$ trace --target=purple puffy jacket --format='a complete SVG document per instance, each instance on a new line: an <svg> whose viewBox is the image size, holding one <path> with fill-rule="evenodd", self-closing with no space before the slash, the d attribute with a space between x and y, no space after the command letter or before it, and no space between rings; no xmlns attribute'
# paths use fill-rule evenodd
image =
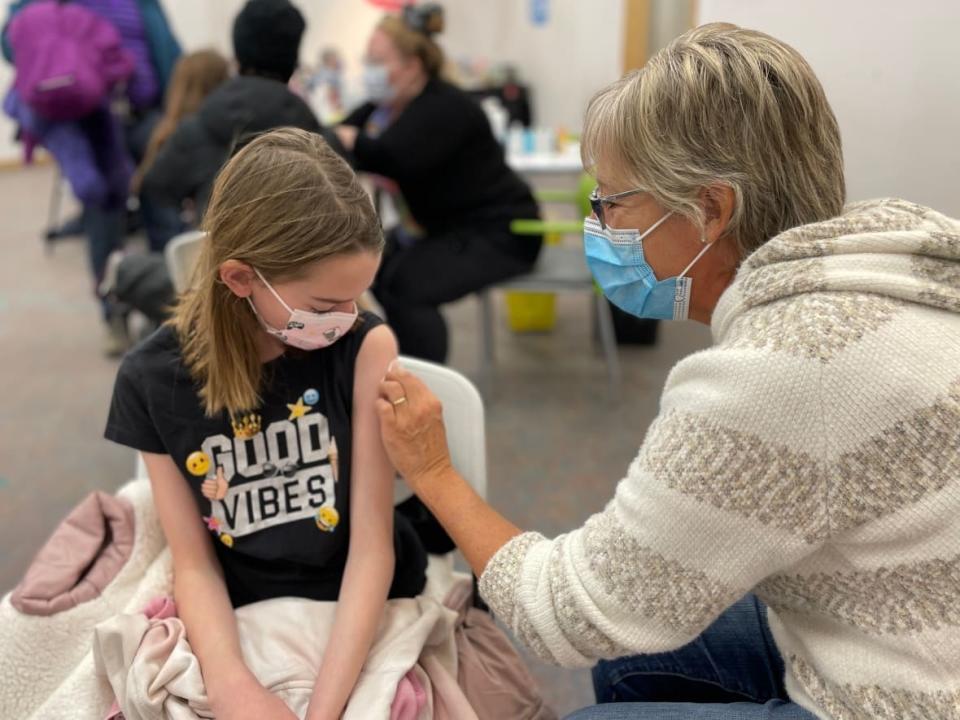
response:
<svg viewBox="0 0 960 720"><path fill-rule="evenodd" d="M20 98L12 88L4 101L4 111L19 124L28 155L33 145L42 145L52 154L76 197L85 205L105 208L122 206L127 197L133 166L125 147L122 130L118 121L105 106L79 121L50 122L38 116Z"/></svg>

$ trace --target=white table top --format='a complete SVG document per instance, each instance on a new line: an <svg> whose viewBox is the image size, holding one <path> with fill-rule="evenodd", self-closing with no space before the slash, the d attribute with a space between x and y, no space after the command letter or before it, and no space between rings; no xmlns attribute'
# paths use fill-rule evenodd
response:
<svg viewBox="0 0 960 720"><path fill-rule="evenodd" d="M548 174L579 173L583 170L578 146L573 145L562 153L508 153L507 162L510 167L520 173L539 173Z"/></svg>

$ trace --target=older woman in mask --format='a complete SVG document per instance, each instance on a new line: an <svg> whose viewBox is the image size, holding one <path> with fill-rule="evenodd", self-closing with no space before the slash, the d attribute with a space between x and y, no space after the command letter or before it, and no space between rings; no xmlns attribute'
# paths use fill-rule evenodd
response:
<svg viewBox="0 0 960 720"><path fill-rule="evenodd" d="M581 527L552 540L516 527L474 494L449 461L439 403L415 377L397 367L383 381L379 405L385 441L397 468L454 539L478 575L483 598L523 643L548 661L569 666L593 664L598 704L574 715L587 718L948 718L960 713L960 222L902 199L873 200L846 205L840 135L834 115L812 70L796 50L762 33L718 23L687 32L636 72L598 93L587 111L583 140L585 164L597 175L594 214L585 225L585 251L598 283L614 303L633 315L710 323L715 346L681 361L669 375L658 415L610 502Z"/></svg>

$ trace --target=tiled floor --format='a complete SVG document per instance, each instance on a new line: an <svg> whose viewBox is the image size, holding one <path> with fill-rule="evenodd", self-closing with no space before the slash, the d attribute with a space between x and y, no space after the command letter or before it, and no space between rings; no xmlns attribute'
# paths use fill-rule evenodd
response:
<svg viewBox="0 0 960 720"><path fill-rule="evenodd" d="M112 490L132 476L133 452L101 440L116 364L101 356L102 330L90 291L84 245L78 240L61 242L47 255L40 239L54 176L49 166L22 171L0 172L0 203L4 225L0 240L0 592L10 589L57 520L84 495L94 489ZM624 389L612 398L606 386L604 361L591 340L588 297L569 296L558 299L558 326L552 334L516 337L498 320L496 387L487 401L490 502L522 527L553 535L574 528L605 504L640 444L657 407L660 390L671 366L682 356L706 346L710 332L693 324L664 325L657 348L623 348ZM531 663L549 701L562 714L588 703L592 697L587 670L562 670ZM477 367L476 300L468 298L447 309L454 335L451 365L471 376Z"/></svg>

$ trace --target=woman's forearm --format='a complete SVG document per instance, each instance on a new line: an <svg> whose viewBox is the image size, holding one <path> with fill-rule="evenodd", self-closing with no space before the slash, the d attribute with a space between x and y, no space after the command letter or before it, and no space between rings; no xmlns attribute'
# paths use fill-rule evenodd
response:
<svg viewBox="0 0 960 720"><path fill-rule="evenodd" d="M340 717L358 678L383 615L383 610L394 572L395 559L391 540L391 546L380 549L351 548L337 605L333 630L329 639L307 715L307 720L323 720Z"/></svg>
<svg viewBox="0 0 960 720"><path fill-rule="evenodd" d="M223 579L216 571L202 568L176 570L174 580L174 591L178 614L185 626L189 643L199 662L208 696L213 704L239 683L257 681L244 662L240 646L235 615Z"/></svg>
<svg viewBox="0 0 960 720"><path fill-rule="evenodd" d="M501 548L522 531L490 506L478 495L464 478L451 467L446 467L435 475L419 479L414 486L416 493L444 528L461 551L473 571L478 577L482 575L489 561Z"/></svg>

